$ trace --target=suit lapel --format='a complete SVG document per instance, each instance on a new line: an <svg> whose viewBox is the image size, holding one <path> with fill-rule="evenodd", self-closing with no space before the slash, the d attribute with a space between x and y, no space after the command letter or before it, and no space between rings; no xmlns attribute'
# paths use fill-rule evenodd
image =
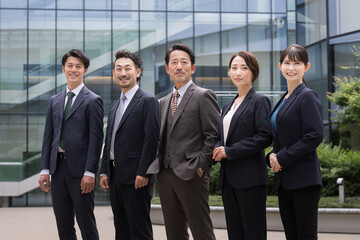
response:
<svg viewBox="0 0 360 240"><path fill-rule="evenodd" d="M108 124L107 128L109 129L108 132L109 133L107 137L110 137L111 140L112 131L113 133L115 119L116 115L116 112L118 108L119 102L120 104L120 99L119 99L113 103L111 107L109 112L108 119Z"/></svg>
<svg viewBox="0 0 360 240"><path fill-rule="evenodd" d="M283 104L279 110L276 117L276 121L277 129L279 129L280 123L282 118L284 114L294 101L296 100L297 96L300 92L305 86L302 82L295 90L294 90L290 96ZM287 93L287 92L286 92L283 97L282 100Z"/></svg>
<svg viewBox="0 0 360 240"><path fill-rule="evenodd" d="M228 142L228 140L230 137L234 129L238 119L244 111L248 105L251 101L253 96L255 93L255 92L252 87L245 97L243 101L237 109L233 116L231 120L227 137L226 142ZM237 95L234 100L239 96Z"/></svg>
<svg viewBox="0 0 360 240"><path fill-rule="evenodd" d="M118 128L119 129L131 112L132 110L140 100L143 95L142 90L139 88L136 92L132 99L128 105L122 117L119 125Z"/></svg>
<svg viewBox="0 0 360 240"><path fill-rule="evenodd" d="M171 132L172 130L182 113L185 109L189 101L194 93L196 86L193 82L188 88L185 93L181 100L181 101L175 113L173 121L171 128Z"/></svg>
<svg viewBox="0 0 360 240"><path fill-rule="evenodd" d="M161 100L162 103L163 101L163 104L161 104L162 108L160 110L161 115L160 113L161 118L160 121L161 121L160 126L160 136L162 139L166 125L167 120L167 116L170 106L172 97L172 93L170 93Z"/></svg>
<svg viewBox="0 0 360 240"><path fill-rule="evenodd" d="M65 103L66 90L65 90L60 93L59 94L56 98L54 104L53 109L56 109L58 115L60 119L60 123L62 123L64 113ZM55 114L54 116L56 116Z"/></svg>
<svg viewBox="0 0 360 240"><path fill-rule="evenodd" d="M80 94L76 97L75 101L72 106L70 112L67 117L67 119L71 116L82 103L87 97L87 95L89 92L88 88L85 86L83 86L83 87L79 93Z"/></svg>

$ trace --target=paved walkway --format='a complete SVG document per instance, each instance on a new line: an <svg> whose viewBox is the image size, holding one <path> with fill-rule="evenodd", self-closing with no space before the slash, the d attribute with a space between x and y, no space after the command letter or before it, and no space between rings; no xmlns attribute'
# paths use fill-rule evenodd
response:
<svg viewBox="0 0 360 240"><path fill-rule="evenodd" d="M0 240L6 240L54 240L58 239L54 215L51 207L28 207L24 208L0 208ZM97 206L95 209L96 219L101 240L110 240L114 239L114 230L111 210L109 206ZM319 240L360 240L360 235L352 234L327 234L321 233L319 236ZM165 229L163 225L153 225L154 235L154 240L166 240ZM268 240L285 240L284 232L268 232ZM215 235L218 240L227 240L227 234L225 229L215 229ZM76 227L78 234L79 232L78 226Z"/></svg>

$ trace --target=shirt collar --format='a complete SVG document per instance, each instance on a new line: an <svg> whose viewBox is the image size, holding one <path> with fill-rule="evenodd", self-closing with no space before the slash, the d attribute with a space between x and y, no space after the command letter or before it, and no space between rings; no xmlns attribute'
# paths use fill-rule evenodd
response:
<svg viewBox="0 0 360 240"><path fill-rule="evenodd" d="M72 90L69 90L67 86L66 90L66 94L70 91L74 93L76 97L78 94L79 94L84 85L84 83L81 83L80 85Z"/></svg>
<svg viewBox="0 0 360 240"><path fill-rule="evenodd" d="M139 88L139 87L137 84L129 90L123 95L125 95L127 100L130 101L131 101L136 92ZM123 94L122 92L121 94Z"/></svg>
<svg viewBox="0 0 360 240"><path fill-rule="evenodd" d="M174 85L173 89L172 93L173 91L173 93L177 90L182 98L182 96L183 96L188 88L193 82L191 79L190 81L183 86L179 89L176 89Z"/></svg>

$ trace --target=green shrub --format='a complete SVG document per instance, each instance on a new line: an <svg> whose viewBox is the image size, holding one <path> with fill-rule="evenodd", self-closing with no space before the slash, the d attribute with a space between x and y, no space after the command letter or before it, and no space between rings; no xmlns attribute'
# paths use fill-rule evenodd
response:
<svg viewBox="0 0 360 240"><path fill-rule="evenodd" d="M322 196L338 196L338 186L336 183L337 178L345 178L345 192L346 196L360 196L360 151L345 150L338 146L332 146L331 144L321 143L317 149L322 176L323 186ZM211 171L210 194L215 195L221 194L217 189L220 166L220 164L215 164ZM270 182L269 189L269 195L276 195L276 193L273 189L274 183L274 172L268 167L269 181ZM265 152L268 153L272 148L267 148Z"/></svg>

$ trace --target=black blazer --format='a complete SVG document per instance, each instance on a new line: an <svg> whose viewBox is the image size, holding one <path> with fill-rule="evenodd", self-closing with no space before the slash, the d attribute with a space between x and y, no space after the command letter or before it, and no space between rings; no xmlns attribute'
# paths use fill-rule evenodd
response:
<svg viewBox="0 0 360 240"><path fill-rule="evenodd" d="M238 188L245 188L260 185L265 185L269 184L264 149L271 144L271 137L268 125L268 119L271 108L270 100L265 96L257 93L252 88L245 97L243 101L234 114L230 125L226 143L225 150L228 158L221 161L221 166L219 178L219 190L223 187L224 176L232 186ZM224 146L223 125L223 119L231 107L234 101L239 96L237 96L223 107L220 124L218 141L214 147Z"/></svg>
<svg viewBox="0 0 360 240"><path fill-rule="evenodd" d="M316 92L308 88L303 83L298 86L284 103L279 110L276 119L277 130L276 134L271 126L273 141L273 151L276 155L279 162L283 169L275 174L275 188L277 191L281 185L286 190L297 189L315 185L322 185L319 161L317 156L316 149L323 139L323 131L322 108ZM287 93L281 99L274 108L274 111ZM270 162L267 155L267 162Z"/></svg>
<svg viewBox="0 0 360 240"><path fill-rule="evenodd" d="M92 92L84 85L75 100L67 117L66 122L65 148L67 169L72 176L77 177L82 177L85 171L97 173L103 140L103 102L101 97ZM49 169L51 175L55 173L57 164L57 157L63 119L66 90L55 95L50 98L47 110L45 127L43 141L40 169Z"/></svg>
<svg viewBox="0 0 360 240"><path fill-rule="evenodd" d="M159 104L156 98L146 93L139 88L126 109L124 113L116 133L114 147L114 153L116 166L115 170L118 174L119 178L113 180L123 184L134 184L137 175L146 176L146 172L149 166L154 160L156 156L157 146L159 138ZM100 174L108 174L110 185L111 183L110 168L109 164L110 158L110 146L116 113L120 100L120 98L111 105L108 118L104 151L103 154ZM154 178L150 177L149 181L154 183Z"/></svg>

